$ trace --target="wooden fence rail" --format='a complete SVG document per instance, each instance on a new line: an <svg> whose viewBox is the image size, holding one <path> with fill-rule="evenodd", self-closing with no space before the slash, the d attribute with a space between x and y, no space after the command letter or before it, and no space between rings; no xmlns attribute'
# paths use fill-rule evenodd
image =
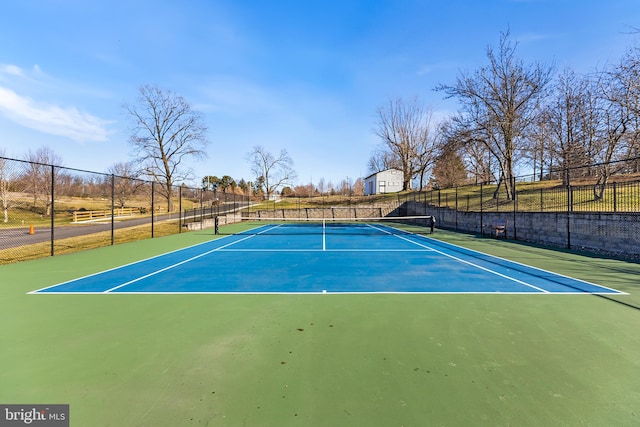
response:
<svg viewBox="0 0 640 427"><path fill-rule="evenodd" d="M73 223L79 222L96 220L107 219L111 218L111 210L97 210L93 211L73 211ZM136 214L140 214L140 208L116 208L113 212L115 217L128 216L132 216Z"/></svg>

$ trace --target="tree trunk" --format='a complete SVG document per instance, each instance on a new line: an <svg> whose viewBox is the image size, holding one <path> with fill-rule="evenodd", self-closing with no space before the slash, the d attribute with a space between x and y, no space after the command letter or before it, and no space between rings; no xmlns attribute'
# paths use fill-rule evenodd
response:
<svg viewBox="0 0 640 427"><path fill-rule="evenodd" d="M493 200L497 200L499 196L500 188L502 185L503 179L503 175L501 175L496 187L496 188L492 196Z"/></svg>
<svg viewBox="0 0 640 427"><path fill-rule="evenodd" d="M167 196L166 194L167 200L167 212L169 213L173 211L172 189L172 185L169 181L167 184Z"/></svg>
<svg viewBox="0 0 640 427"><path fill-rule="evenodd" d="M403 175L403 190L406 191L411 189L411 175L410 171L406 168L404 168Z"/></svg>
<svg viewBox="0 0 640 427"><path fill-rule="evenodd" d="M594 200L598 201L602 199L604 196L608 180L608 174L604 174L599 176L597 182L595 183L593 188Z"/></svg>

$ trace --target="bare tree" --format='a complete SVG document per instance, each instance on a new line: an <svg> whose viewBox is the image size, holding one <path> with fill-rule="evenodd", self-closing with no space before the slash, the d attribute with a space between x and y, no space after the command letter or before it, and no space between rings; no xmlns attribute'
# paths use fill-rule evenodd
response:
<svg viewBox="0 0 640 427"><path fill-rule="evenodd" d="M436 143L432 127L432 111L420 103L417 98L407 101L397 98L388 102L377 109L377 121L374 132L381 140L381 146L369 161L369 170L376 173L376 169L394 167L403 171L404 176L403 183L403 190L411 189L411 179L419 175L422 179L427 168L434 160L433 152Z"/></svg>
<svg viewBox="0 0 640 427"><path fill-rule="evenodd" d="M44 199L45 207L44 215L51 216L51 206L53 202L55 187L55 182L60 172L60 168L55 166L62 165L62 159L51 149L47 147L41 147L34 152L30 151L27 153L26 160L30 162L27 173L32 192L34 196L34 208L36 208L37 204L40 199Z"/></svg>
<svg viewBox="0 0 640 427"><path fill-rule="evenodd" d="M638 100L634 100L637 84L633 79L635 76L629 74L625 66L625 58L621 63L608 72L602 74L598 84L602 101L600 110L602 126L598 145L594 148L594 160L598 163L597 181L594 187L594 197L597 201L603 197L610 176L615 172L614 167L619 168L625 167L622 163L612 163L612 161L626 154L625 145L636 138L629 138L635 121L634 104Z"/></svg>
<svg viewBox="0 0 640 427"><path fill-rule="evenodd" d="M415 163L416 175L419 180L420 190L423 190L426 183L426 177L429 171L435 163L437 159L443 143L441 129L441 125L432 123L432 113L430 110L426 119L427 132L424 138L421 140L415 155Z"/></svg>
<svg viewBox="0 0 640 427"><path fill-rule="evenodd" d="M528 132L526 149L524 155L531 163L533 170L533 177L541 181L545 176L545 168L549 172L554 165L555 157L552 152L552 129L550 115L547 105L541 105L534 121Z"/></svg>
<svg viewBox="0 0 640 427"><path fill-rule="evenodd" d="M353 185L352 190L352 194L355 196L364 196L365 194L365 189L364 180L361 178L357 178Z"/></svg>
<svg viewBox="0 0 640 427"><path fill-rule="evenodd" d="M108 168L108 172L113 175L114 193L117 207L122 208L126 206L130 198L137 193L140 188L144 185L143 181L138 179L140 173L133 162L118 162Z"/></svg>
<svg viewBox="0 0 640 427"><path fill-rule="evenodd" d="M300 197L309 197L313 196L316 192L316 190L313 184L309 183L310 184L303 185L299 185L294 187L292 192L295 196ZM283 196L284 194L284 190L286 189L283 189Z"/></svg>
<svg viewBox="0 0 640 427"><path fill-rule="evenodd" d="M9 217L8 213L13 204L11 198L11 191L15 178L10 167L9 160L3 157L5 153L4 149L0 149L0 207L3 212L3 222L6 223L9 221Z"/></svg>
<svg viewBox="0 0 640 427"><path fill-rule="evenodd" d="M317 191L321 194L319 195L324 195L324 194L326 190L326 183L324 178L320 178L317 185Z"/></svg>
<svg viewBox="0 0 640 427"><path fill-rule="evenodd" d="M258 145L253 147L252 151L247 154L247 159L250 163L252 172L256 178L256 185L262 189L265 198L268 199L282 186L291 182L297 176L293 167L293 161L285 149L282 149L278 157L274 155L261 146Z"/></svg>
<svg viewBox="0 0 640 427"><path fill-rule="evenodd" d="M433 170L433 179L438 188L450 188L464 183L467 179L467 171L462 156L453 144L447 146L440 154L437 158Z"/></svg>
<svg viewBox="0 0 640 427"><path fill-rule="evenodd" d="M558 162L557 166L562 170L562 178L565 185L571 183L571 175L576 175L578 167L590 165L591 159L590 155L599 123L599 120L593 115L598 111L593 107L596 101L591 82L588 78L577 75L572 69L565 69L558 77L544 115L545 123L535 122L539 126L543 126L549 130L548 136L549 148ZM583 174L587 172L589 168L583 168Z"/></svg>
<svg viewBox="0 0 640 427"><path fill-rule="evenodd" d="M381 146L375 149L370 158L368 164L368 169L369 173L373 174L379 172L389 169L397 169L402 170L402 165L395 155L385 146Z"/></svg>
<svg viewBox="0 0 640 427"><path fill-rule="evenodd" d="M353 181L351 178L347 177L340 182L338 190L339 194L347 196L352 196L353 194Z"/></svg>
<svg viewBox="0 0 640 427"><path fill-rule="evenodd" d="M192 171L186 167L186 161L191 158L202 158L206 156L205 149L208 144L206 135L207 131L201 113L194 111L189 103L182 97L170 91L163 90L155 86L144 86L139 89L138 101L136 105L125 105L126 111L133 120L130 141L136 152L137 160L143 165L144 173L163 185L163 194L167 199L167 207L169 211L173 211L172 198L172 191L174 183L189 178Z"/></svg>
<svg viewBox="0 0 640 427"><path fill-rule="evenodd" d="M495 181L496 171L494 158L486 145L469 128L465 118L459 114L451 117L442 123L440 132L442 140L440 151L441 155L447 151L459 152L468 171L474 179L476 184ZM437 159L442 162L442 157Z"/></svg>
<svg viewBox="0 0 640 427"><path fill-rule="evenodd" d="M620 72L626 76L625 80L629 85L628 106L632 115L632 118L629 124L629 133L627 148L628 148L627 157L633 159L627 163L627 171L635 173L640 172L640 45L638 44L629 49L621 62Z"/></svg>
<svg viewBox="0 0 640 427"><path fill-rule="evenodd" d="M596 154L598 165L598 180L594 188L594 195L596 199L602 198L609 178L612 174L625 170L635 172L638 168L638 162L637 158L640 151L640 46L634 46L626 51L621 60L602 75L599 81L603 107L602 112L603 120L601 144ZM632 162L617 162L624 158L633 158Z"/></svg>
<svg viewBox="0 0 640 427"><path fill-rule="evenodd" d="M515 197L514 174L514 165L517 151L521 146L524 133L534 119L538 100L545 95L545 87L550 80L551 68L538 64L526 65L515 54L517 43L511 42L509 31L501 34L498 50L488 47L487 54L489 65L481 67L472 73L460 73L455 85L438 85L435 90L443 91L448 97L455 97L461 102L465 121L461 123L467 128L469 141L478 141L484 144L496 159L500 167L500 181L505 185L507 197L511 199Z"/></svg>

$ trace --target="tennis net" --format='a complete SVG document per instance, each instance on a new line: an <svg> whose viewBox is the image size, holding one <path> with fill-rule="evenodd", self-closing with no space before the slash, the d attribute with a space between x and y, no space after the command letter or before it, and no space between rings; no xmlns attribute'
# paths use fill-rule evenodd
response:
<svg viewBox="0 0 640 427"><path fill-rule="evenodd" d="M411 233L416 234L429 234L434 232L436 219L432 216L395 216L393 217L376 217L366 218L348 217L338 218L312 218L298 217L294 218L276 217L243 217L243 223L250 226L249 230L242 231L242 234L258 233L279 234L339 234L370 235ZM220 234L226 234L224 227L220 229Z"/></svg>

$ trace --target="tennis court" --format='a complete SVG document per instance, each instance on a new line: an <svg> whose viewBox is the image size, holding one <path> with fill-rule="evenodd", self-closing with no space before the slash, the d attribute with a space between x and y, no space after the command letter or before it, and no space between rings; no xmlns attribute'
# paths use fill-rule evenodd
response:
<svg viewBox="0 0 640 427"><path fill-rule="evenodd" d="M423 228L419 233L400 228L403 224L387 221L362 219L329 221L283 222L256 226L252 229L201 244L39 290L33 293L311 293L529 293L538 294L567 293L622 294L619 291L438 241L425 236Z"/></svg>
<svg viewBox="0 0 640 427"><path fill-rule="evenodd" d="M638 424L640 395L640 264L439 230L432 234L426 227L392 222L326 223L244 223L221 227L219 236L205 230L0 266L0 402L69 404L71 425L112 426L273 426L470 426L630 426Z"/></svg>

